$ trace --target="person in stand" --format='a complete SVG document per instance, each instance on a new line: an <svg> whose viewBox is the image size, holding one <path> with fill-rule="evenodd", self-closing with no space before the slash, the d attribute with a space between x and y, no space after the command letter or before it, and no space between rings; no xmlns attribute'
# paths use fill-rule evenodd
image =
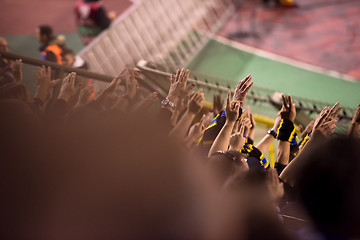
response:
<svg viewBox="0 0 360 240"><path fill-rule="evenodd" d="M40 25L36 30L38 41L41 45L39 49L40 53L41 51L41 56L42 60L54 62L58 64L62 64L62 60L61 53L62 55L62 50L64 47L64 42L65 40L62 34L56 37L55 37L53 33L53 29L50 26L46 25Z"/></svg>
<svg viewBox="0 0 360 240"><path fill-rule="evenodd" d="M115 12L111 11L108 15L105 10L101 1L97 0L80 0L76 2L75 7L76 22L78 29L78 31L81 36L83 44L86 45L88 44L97 36L104 30L110 26L111 21L115 19Z"/></svg>

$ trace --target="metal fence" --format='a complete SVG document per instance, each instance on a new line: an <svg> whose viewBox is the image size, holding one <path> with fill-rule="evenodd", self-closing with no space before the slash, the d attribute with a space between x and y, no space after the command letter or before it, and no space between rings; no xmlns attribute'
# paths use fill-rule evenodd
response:
<svg viewBox="0 0 360 240"><path fill-rule="evenodd" d="M234 7L231 0L144 0L136 2L113 22L110 28L105 31L92 42L82 50L79 54L89 65L90 69L95 72L114 76L127 66L135 65L141 59L145 59L159 66L166 71L172 71L188 62L190 58L196 54L209 39L211 33L217 30L223 23L227 19L231 16L234 11Z"/></svg>

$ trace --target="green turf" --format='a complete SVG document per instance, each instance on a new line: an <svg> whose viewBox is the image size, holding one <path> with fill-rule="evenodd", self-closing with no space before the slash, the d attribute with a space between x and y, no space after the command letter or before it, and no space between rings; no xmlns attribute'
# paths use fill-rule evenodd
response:
<svg viewBox="0 0 360 240"><path fill-rule="evenodd" d="M251 53L240 50L214 40L211 40L201 51L199 54L194 57L187 67L197 72L216 77L228 79L233 81L232 87L247 75L252 73L254 84L257 86L269 88L300 97L331 103L338 101L344 106L355 108L360 102L360 83L355 83L349 82L330 76L306 70L287 64L261 57ZM220 85L227 85L220 83Z"/></svg>
<svg viewBox="0 0 360 240"><path fill-rule="evenodd" d="M38 51L39 45L35 34L33 35L26 35L6 36L3 37L8 41L9 45L10 51L14 53L38 59L40 59L40 52ZM26 64L24 64L23 68L24 84L30 91L30 92L34 93L36 89L36 81L33 76L33 73L37 67ZM76 53L80 51L83 47L79 35L76 33L66 33L66 47L70 48Z"/></svg>

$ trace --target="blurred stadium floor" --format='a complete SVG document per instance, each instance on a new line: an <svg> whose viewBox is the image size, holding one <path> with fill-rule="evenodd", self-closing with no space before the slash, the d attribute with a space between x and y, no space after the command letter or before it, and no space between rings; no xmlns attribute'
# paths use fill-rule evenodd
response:
<svg viewBox="0 0 360 240"><path fill-rule="evenodd" d="M252 0L250 1L241 1L241 6L219 33L221 36L235 40L251 46L265 50L303 62L349 75L360 80L360 0L295 0L300 7L288 9L273 7L265 7L260 0Z"/></svg>

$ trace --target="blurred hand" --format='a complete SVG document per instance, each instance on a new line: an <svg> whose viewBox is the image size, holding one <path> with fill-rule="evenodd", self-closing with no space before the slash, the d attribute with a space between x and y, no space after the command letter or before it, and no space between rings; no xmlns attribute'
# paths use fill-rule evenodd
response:
<svg viewBox="0 0 360 240"><path fill-rule="evenodd" d="M301 133L301 137L303 140L306 136L307 135L311 132L314 126L315 121L312 120Z"/></svg>
<svg viewBox="0 0 360 240"><path fill-rule="evenodd" d="M44 103L52 98L54 88L61 80L59 79L51 81L51 68L49 67L47 68L44 66L40 67L38 67L36 73L35 71L34 76L37 81L37 89L34 97L37 98L41 99Z"/></svg>
<svg viewBox="0 0 360 240"><path fill-rule="evenodd" d="M202 136L205 131L206 127L204 123L206 116L205 114L204 114L200 121L192 126L189 131L188 137L192 139L194 141Z"/></svg>
<svg viewBox="0 0 360 240"><path fill-rule="evenodd" d="M267 180L270 191L270 199L274 201L278 201L284 194L284 190L283 183L279 181L279 178L277 172L274 168L270 167L267 171Z"/></svg>
<svg viewBox="0 0 360 240"><path fill-rule="evenodd" d="M189 100L188 107L188 111L191 113L195 114L199 113L201 109L203 106L205 100L203 91L201 89L191 95Z"/></svg>
<svg viewBox="0 0 360 240"><path fill-rule="evenodd" d="M139 89L138 81L136 79L136 73L132 72L128 72L130 73L127 79L126 80L126 93L129 98L132 99L134 98L136 94L138 89Z"/></svg>
<svg viewBox="0 0 360 240"><path fill-rule="evenodd" d="M19 59L18 61L17 59L13 65L13 73L15 81L15 82L20 83L22 83L23 77L22 70L23 62L22 64L22 59Z"/></svg>
<svg viewBox="0 0 360 240"><path fill-rule="evenodd" d="M223 110L224 106L224 100L221 95L222 94L215 94L213 97L213 112L215 116L221 112Z"/></svg>
<svg viewBox="0 0 360 240"><path fill-rule="evenodd" d="M79 88L75 88L75 84L76 74L77 73L73 72L71 73L70 73L63 79L60 91L58 98L64 100L65 102L69 102L70 99L78 93Z"/></svg>
<svg viewBox="0 0 360 240"><path fill-rule="evenodd" d="M141 113L149 108L157 99L158 93L156 92L154 92L150 94L145 98L134 106L129 112L133 114L136 113Z"/></svg>
<svg viewBox="0 0 360 240"><path fill-rule="evenodd" d="M353 117L352 122L355 123L360 124L360 103L357 108Z"/></svg>
<svg viewBox="0 0 360 240"><path fill-rule="evenodd" d="M76 104L76 107L79 107L84 106L89 102L91 94L94 92L94 88L92 86L88 86L84 88L80 91L80 92L78 100Z"/></svg>

